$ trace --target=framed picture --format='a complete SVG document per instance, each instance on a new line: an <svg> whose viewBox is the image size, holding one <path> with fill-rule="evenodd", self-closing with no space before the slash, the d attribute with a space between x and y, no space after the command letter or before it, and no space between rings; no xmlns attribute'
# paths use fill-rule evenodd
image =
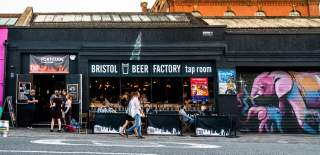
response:
<svg viewBox="0 0 320 155"><path fill-rule="evenodd" d="M78 84L67 84L67 93L71 95L72 95L73 99L74 102L78 102L78 98L79 94L78 91L79 93L78 88Z"/></svg>
<svg viewBox="0 0 320 155"><path fill-rule="evenodd" d="M19 86L18 90L17 94L18 92L18 100L26 100L28 99L27 96L28 95L30 94L31 86L31 82L19 82L19 83L18 87Z"/></svg>
<svg viewBox="0 0 320 155"><path fill-rule="evenodd" d="M219 89L219 95L236 95L236 73L235 69L218 69L218 73Z"/></svg>

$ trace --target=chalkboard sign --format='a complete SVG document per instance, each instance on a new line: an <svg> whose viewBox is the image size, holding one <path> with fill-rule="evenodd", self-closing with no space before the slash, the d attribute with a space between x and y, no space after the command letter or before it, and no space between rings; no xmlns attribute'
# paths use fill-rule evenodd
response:
<svg viewBox="0 0 320 155"><path fill-rule="evenodd" d="M27 95L30 94L31 87L31 83L29 82L19 82L18 96L18 100L27 100Z"/></svg>
<svg viewBox="0 0 320 155"><path fill-rule="evenodd" d="M14 109L12 102L12 96L7 96L5 101L3 109L5 109L6 105L8 107L8 111L10 115L8 116L10 116L10 120L12 124L13 127L16 123L16 117Z"/></svg>
<svg viewBox="0 0 320 155"><path fill-rule="evenodd" d="M67 84L67 93L71 95L73 98L73 102L75 102L73 103L78 102L78 84Z"/></svg>

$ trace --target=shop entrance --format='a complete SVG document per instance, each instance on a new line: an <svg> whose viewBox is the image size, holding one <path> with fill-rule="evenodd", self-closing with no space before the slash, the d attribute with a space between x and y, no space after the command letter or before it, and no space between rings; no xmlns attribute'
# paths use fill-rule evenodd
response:
<svg viewBox="0 0 320 155"><path fill-rule="evenodd" d="M36 94L35 98L40 101L36 105L36 109L34 114L34 118L33 125L48 125L51 120L51 114L49 101L51 96L54 92L54 90L61 90L65 89L67 93L73 96L72 107L72 118L81 123L80 115L82 104L82 75L80 74L30 74L18 74L17 77L16 103L17 119L18 126L26 126L29 120L30 120L28 111L27 100L26 96L30 94L31 89L36 89Z"/></svg>
<svg viewBox="0 0 320 155"><path fill-rule="evenodd" d="M63 75L51 74L53 75L34 75L33 80L34 87L32 88L36 89L37 94L36 94L39 101L38 105L37 103L35 114L34 121L35 124L48 124L48 123L51 119L51 114L49 105L49 101L50 97L54 92L54 90L61 90L66 89L66 77L67 76Z"/></svg>

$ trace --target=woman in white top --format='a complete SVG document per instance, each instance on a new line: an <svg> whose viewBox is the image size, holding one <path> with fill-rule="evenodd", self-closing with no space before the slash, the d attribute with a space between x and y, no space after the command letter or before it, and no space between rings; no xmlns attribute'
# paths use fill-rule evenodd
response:
<svg viewBox="0 0 320 155"><path fill-rule="evenodd" d="M66 97L67 99L67 100L65 104L64 114L65 118L65 123L66 125L70 125L71 117L71 113L72 109L71 111L72 103L72 96L69 94L68 93Z"/></svg>

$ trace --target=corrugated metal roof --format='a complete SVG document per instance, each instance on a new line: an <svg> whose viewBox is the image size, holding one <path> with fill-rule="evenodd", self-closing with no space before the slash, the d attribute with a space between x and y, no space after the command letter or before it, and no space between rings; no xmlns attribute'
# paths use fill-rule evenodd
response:
<svg viewBox="0 0 320 155"><path fill-rule="evenodd" d="M201 26L206 27L208 26L202 19L196 18L189 13L151 13L129 12L93 12L89 13L83 12L78 12L76 13L36 13L33 15L33 19L30 24L31 27L38 28L75 28L112 28L143 28L166 27L197 27Z"/></svg>
<svg viewBox="0 0 320 155"><path fill-rule="evenodd" d="M19 18L4 18L0 17L0 26L10 26L15 24L18 19Z"/></svg>
<svg viewBox="0 0 320 155"><path fill-rule="evenodd" d="M204 17L203 20L212 26L220 26L224 25L228 28L320 28L320 17L309 18L301 17L297 18L283 17L275 17L269 18L271 17L261 18L254 18L256 17L250 18L242 18L236 17L234 18Z"/></svg>
<svg viewBox="0 0 320 155"><path fill-rule="evenodd" d="M33 22L36 23L56 23L77 22L116 22L116 23L120 22L129 23L135 22L146 23L159 22L176 23L189 23L190 21L189 17L185 14L145 14L123 13L100 13L94 14L86 13L62 14L64 13L58 14L51 14L47 13L49 14L36 14Z"/></svg>

